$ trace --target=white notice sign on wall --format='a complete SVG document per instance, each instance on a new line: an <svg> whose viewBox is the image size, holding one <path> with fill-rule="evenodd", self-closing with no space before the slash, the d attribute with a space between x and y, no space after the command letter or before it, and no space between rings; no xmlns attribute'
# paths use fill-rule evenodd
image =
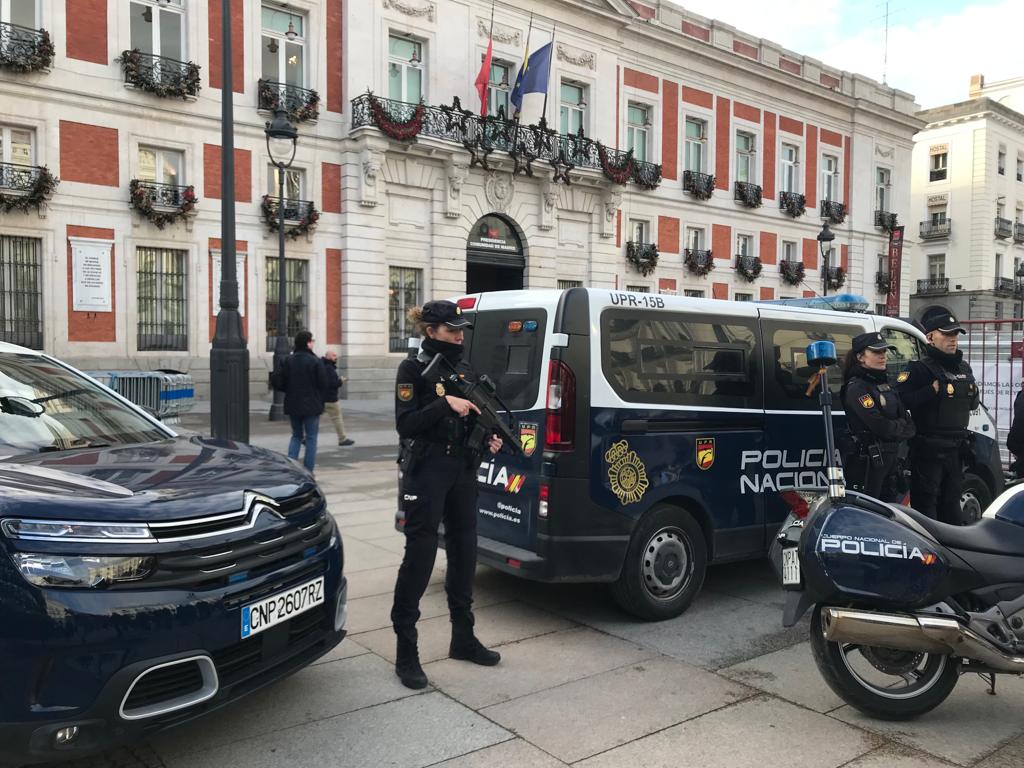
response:
<svg viewBox="0 0 1024 768"><path fill-rule="evenodd" d="M71 238L72 268L73 310L89 312L112 312L111 252L113 241Z"/></svg>
<svg viewBox="0 0 1024 768"><path fill-rule="evenodd" d="M212 250L211 254L212 266L212 315L217 316L220 311L220 287L222 268L221 252ZM236 253L236 277L238 284L239 314L245 317L246 290L246 272L245 267L246 253Z"/></svg>

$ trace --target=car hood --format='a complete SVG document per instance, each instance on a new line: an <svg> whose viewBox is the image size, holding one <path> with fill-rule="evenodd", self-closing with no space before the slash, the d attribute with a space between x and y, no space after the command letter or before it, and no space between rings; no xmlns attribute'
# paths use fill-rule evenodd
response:
<svg viewBox="0 0 1024 768"><path fill-rule="evenodd" d="M0 517L20 516L72 520L116 520L125 522L187 519L241 509L245 491L252 491L280 500L312 489L315 485L311 475L294 462L274 452L244 444L201 437L179 437L151 443L17 456L0 462Z"/></svg>

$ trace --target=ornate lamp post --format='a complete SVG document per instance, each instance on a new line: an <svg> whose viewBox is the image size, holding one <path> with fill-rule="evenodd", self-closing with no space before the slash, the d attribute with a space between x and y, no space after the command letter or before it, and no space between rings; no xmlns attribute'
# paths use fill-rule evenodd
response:
<svg viewBox="0 0 1024 768"><path fill-rule="evenodd" d="M834 234L830 228L828 222L825 222L817 237L824 267L823 271L824 277L824 291L823 295L827 296L830 276L830 257L831 245L835 238Z"/></svg>
<svg viewBox="0 0 1024 768"><path fill-rule="evenodd" d="M285 240L285 172L292 164L296 152L297 130L288 120L284 109L279 105L272 120L265 123L265 131L268 154L273 164L277 169L279 182L278 219L279 250L278 259L278 302L277 335L274 352L273 366L275 372L280 370L289 353L290 346L288 337L287 320ZM273 402L269 416L271 421L283 420L285 416L283 409L284 393L275 389Z"/></svg>

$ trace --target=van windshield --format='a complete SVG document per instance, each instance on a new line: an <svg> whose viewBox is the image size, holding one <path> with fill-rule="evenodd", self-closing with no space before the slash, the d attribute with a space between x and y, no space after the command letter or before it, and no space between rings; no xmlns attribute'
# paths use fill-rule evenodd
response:
<svg viewBox="0 0 1024 768"><path fill-rule="evenodd" d="M93 380L79 375L43 357L20 354L0 354L0 459L23 454L91 447L142 443L168 438L167 433L108 394Z"/></svg>
<svg viewBox="0 0 1024 768"><path fill-rule="evenodd" d="M478 375L485 374L495 382L500 397L511 410L525 410L533 407L537 401L541 386L541 373L547 317L547 312L542 309L518 309L503 311L484 311L469 315L475 327L466 333L464 344L469 351L468 362Z"/></svg>

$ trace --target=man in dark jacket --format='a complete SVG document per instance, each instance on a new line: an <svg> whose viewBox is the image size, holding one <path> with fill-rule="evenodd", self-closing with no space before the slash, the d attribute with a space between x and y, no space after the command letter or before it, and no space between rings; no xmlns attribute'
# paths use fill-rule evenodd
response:
<svg viewBox="0 0 1024 768"><path fill-rule="evenodd" d="M1012 420L1006 441L1007 449L1015 457L1009 468L1018 478L1024 475L1024 388L1017 395L1014 401Z"/></svg>
<svg viewBox="0 0 1024 768"><path fill-rule="evenodd" d="M337 354L329 350L322 359L325 368L327 380L327 387L324 397L324 410L331 420L336 430L339 446L353 446L354 441L346 437L343 417L339 402L339 390L347 380L338 374L337 367Z"/></svg>
<svg viewBox="0 0 1024 768"><path fill-rule="evenodd" d="M284 412L290 417L292 432L288 453L289 458L298 459L301 445L305 445L304 465L310 472L314 471L317 448L317 442L320 416L324 409L324 394L329 384L324 365L312 350L313 342L312 334L308 331L301 331L295 336L293 353L285 360L279 373L276 384L285 393Z"/></svg>

